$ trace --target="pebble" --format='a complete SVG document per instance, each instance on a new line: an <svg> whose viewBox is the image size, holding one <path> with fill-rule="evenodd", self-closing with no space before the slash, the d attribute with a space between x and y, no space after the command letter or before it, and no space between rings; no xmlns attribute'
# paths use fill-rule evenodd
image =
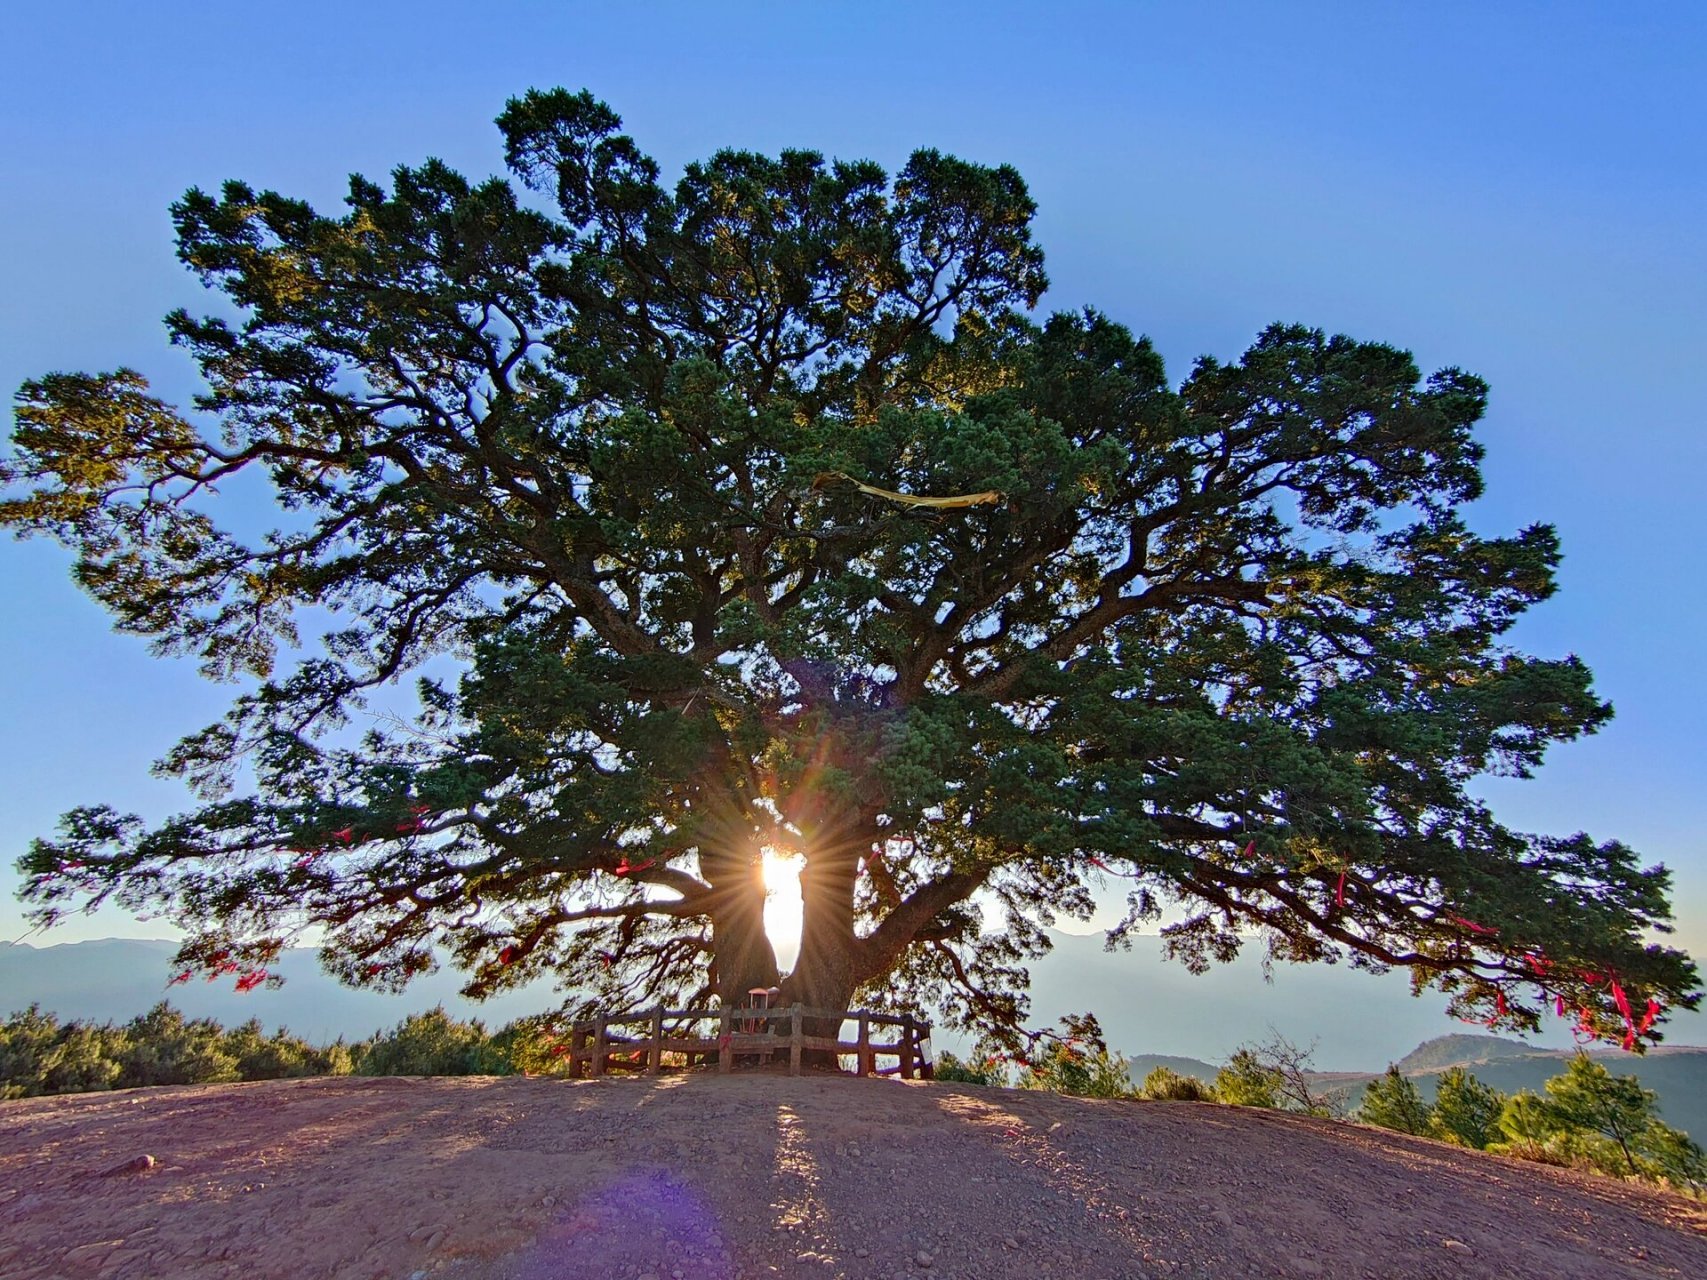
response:
<svg viewBox="0 0 1707 1280"><path fill-rule="evenodd" d="M934 1257L927 1251L921 1250L914 1255L914 1263L923 1270L934 1266Z"/></svg>
<svg viewBox="0 0 1707 1280"><path fill-rule="evenodd" d="M149 1154L142 1154L117 1166L108 1169L98 1176L105 1177L112 1177L147 1171L155 1167L158 1163L155 1157Z"/></svg>

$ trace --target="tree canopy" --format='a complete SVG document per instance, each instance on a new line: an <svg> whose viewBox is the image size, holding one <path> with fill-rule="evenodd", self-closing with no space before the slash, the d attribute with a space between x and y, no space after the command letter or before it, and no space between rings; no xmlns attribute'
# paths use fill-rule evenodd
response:
<svg viewBox="0 0 1707 1280"><path fill-rule="evenodd" d="M1172 955L1201 967L1255 943L1277 958L1407 967L1468 1017L1526 1027L1555 1005L1595 1035L1655 1040L1665 1006L1698 1001L1688 957L1649 940L1668 921L1668 875L1619 842L1512 832L1468 788L1481 774L1521 774L1610 715L1580 660L1518 653L1506 635L1523 610L1552 594L1560 547L1547 525L1484 538L1462 512L1480 492L1482 381L1451 367L1424 378L1406 351L1294 325L1272 326L1235 362L1203 357L1176 388L1150 342L1095 310L1032 318L1047 283L1018 173L921 149L896 173L807 151L717 153L668 185L602 102L558 89L513 99L499 118L510 176L473 183L436 160L351 184L341 213L236 181L173 206L180 258L224 299L213 314L167 318L206 383L191 407L164 403L135 371L49 374L21 387L0 520L74 548L77 580L128 630L238 686L229 715L178 744L159 766L196 789L199 807L154 827L101 806L77 810L21 860L37 919L106 899L168 912L190 932L181 964L260 982L279 946L313 926L335 971L351 982L398 986L448 950L476 995L548 973L587 1002L679 1001L773 985L809 1005L916 1000L1013 1044L1025 1022L1024 974L1057 914L1086 915L1098 886L1128 890L1127 930L1162 916ZM763 848L804 856L802 955L785 976L763 931ZM216 489L242 473L265 482L280 509L275 531L251 537ZM414 676L419 708L374 714L368 698ZM423 665L449 656L457 674L425 679Z"/></svg>

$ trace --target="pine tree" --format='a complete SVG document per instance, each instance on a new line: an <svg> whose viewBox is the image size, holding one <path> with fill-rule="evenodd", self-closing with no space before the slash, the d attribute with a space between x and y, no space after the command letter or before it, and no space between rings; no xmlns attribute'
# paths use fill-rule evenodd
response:
<svg viewBox="0 0 1707 1280"><path fill-rule="evenodd" d="M1431 1110L1412 1081L1400 1073L1396 1065L1390 1064L1385 1074L1370 1083L1357 1113L1357 1118L1365 1123L1409 1134L1426 1134L1430 1128Z"/></svg>
<svg viewBox="0 0 1707 1280"><path fill-rule="evenodd" d="M1408 966L1470 1014L1527 1027L1560 995L1595 1029L1622 1036L1648 1001L1695 1006L1694 965L1646 938L1668 920L1668 875L1616 841L1524 836L1501 825L1468 785L1487 771L1521 775L1610 716L1581 661L1523 656L1506 636L1526 608L1554 592L1559 543L1545 524L1484 538L1461 514L1481 490L1483 382L1453 367L1425 377L1404 350L1294 325L1271 326L1234 362L1203 358L1176 387L1150 342L1096 311L1030 316L1047 284L1020 175L923 149L896 172L807 152L719 152L668 185L603 103L558 89L514 99L498 120L512 177L472 182L437 161L352 183L341 214L237 182L174 205L180 258L226 301L218 315L167 318L206 382L192 413L160 400L137 372L47 374L20 389L0 523L71 546L78 580L128 631L244 685L224 720L183 740L160 765L199 793L198 807L153 828L99 805L76 810L22 859L35 921L107 899L164 913L190 931L179 966L260 984L281 947L312 929L346 981L396 989L449 953L477 996L548 974L585 1003L687 1003L780 984L784 1000L839 1009L860 998L936 1005L940 1016L1018 1043L1027 970L1058 913L1087 915L1099 885L1130 890L1126 931L1176 906L1168 953L1200 969L1255 941L1274 958ZM804 933L798 964L783 976L764 928L763 850L803 856ZM419 703L366 718L365 701L413 674ZM248 533L259 489L282 509L274 533Z"/></svg>
<svg viewBox="0 0 1707 1280"><path fill-rule="evenodd" d="M1462 1067L1452 1067L1441 1073L1429 1121L1429 1133L1446 1140L1482 1150L1500 1136L1498 1122L1505 1100L1503 1095L1483 1083Z"/></svg>

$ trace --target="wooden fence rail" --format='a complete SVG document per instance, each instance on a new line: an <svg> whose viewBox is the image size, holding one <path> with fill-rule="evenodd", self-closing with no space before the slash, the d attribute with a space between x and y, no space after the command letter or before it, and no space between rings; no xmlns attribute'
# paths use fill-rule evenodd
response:
<svg viewBox="0 0 1707 1280"><path fill-rule="evenodd" d="M930 1024L907 1014L895 1015L862 1010L829 1010L798 1005L772 1008L737 1007L675 1011L662 1007L629 1013L606 1014L572 1023L567 1051L570 1076L600 1077L620 1069L659 1073L664 1053L684 1056L690 1065L716 1058L720 1072L732 1072L738 1057L772 1061L786 1053L790 1075L799 1075L805 1052L818 1051L855 1058L857 1075L899 1075L902 1079L931 1078L933 1071L929 1048ZM807 1022L836 1026L837 1036L807 1034ZM855 1040L842 1040L838 1030L850 1021L858 1026ZM873 1029L894 1029L894 1039L888 1042L873 1037ZM694 1028L715 1022L716 1034L696 1034ZM896 1058L896 1064L879 1068L878 1058ZM624 1034L617 1029L644 1028L639 1034Z"/></svg>

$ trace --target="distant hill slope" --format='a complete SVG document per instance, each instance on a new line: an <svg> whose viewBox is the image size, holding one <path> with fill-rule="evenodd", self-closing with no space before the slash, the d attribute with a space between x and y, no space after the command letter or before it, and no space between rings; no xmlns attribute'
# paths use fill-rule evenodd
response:
<svg viewBox="0 0 1707 1280"><path fill-rule="evenodd" d="M1472 1034L1450 1034L1427 1040L1397 1062L1400 1071L1408 1075L1460 1065L1469 1065L1534 1054L1538 1051L1535 1045L1495 1036Z"/></svg>
<svg viewBox="0 0 1707 1280"><path fill-rule="evenodd" d="M1140 1084L1151 1071L1158 1067L1165 1067L1179 1075L1195 1077L1206 1083L1212 1083L1219 1070L1217 1066L1195 1058L1157 1054L1126 1055L1129 1076L1135 1084Z"/></svg>

